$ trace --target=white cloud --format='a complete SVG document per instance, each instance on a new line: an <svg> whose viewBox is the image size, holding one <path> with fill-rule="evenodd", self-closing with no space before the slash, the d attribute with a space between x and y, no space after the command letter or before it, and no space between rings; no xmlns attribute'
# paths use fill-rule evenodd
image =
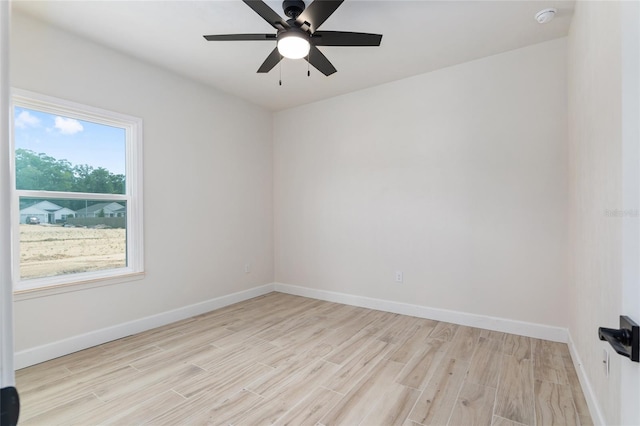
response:
<svg viewBox="0 0 640 426"><path fill-rule="evenodd" d="M82 124L78 120L56 116L55 119L55 123L54 127L59 130L61 134L70 135L80 132L84 130Z"/></svg>
<svg viewBox="0 0 640 426"><path fill-rule="evenodd" d="M29 127L36 127L40 125L40 119L37 117L31 114L28 111L22 110L15 119L14 123L16 128L20 128L23 129Z"/></svg>

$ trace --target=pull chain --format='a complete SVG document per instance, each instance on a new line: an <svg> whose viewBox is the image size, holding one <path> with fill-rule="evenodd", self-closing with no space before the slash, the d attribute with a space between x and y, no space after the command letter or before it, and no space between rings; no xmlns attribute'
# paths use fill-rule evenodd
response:
<svg viewBox="0 0 640 426"><path fill-rule="evenodd" d="M282 86L282 59L279 64L279 86Z"/></svg>
<svg viewBox="0 0 640 426"><path fill-rule="evenodd" d="M307 74L309 78L310 76L310 50L307 57L308 69Z"/></svg>

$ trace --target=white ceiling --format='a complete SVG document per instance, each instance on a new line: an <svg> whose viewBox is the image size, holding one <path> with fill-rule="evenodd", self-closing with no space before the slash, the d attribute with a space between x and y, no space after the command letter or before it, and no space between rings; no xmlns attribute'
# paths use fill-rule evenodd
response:
<svg viewBox="0 0 640 426"><path fill-rule="evenodd" d="M283 85L279 87L279 66L267 74L257 74L256 70L275 46L275 42L263 41L233 42L208 42L203 39L203 34L250 33L275 33L272 27L239 0L191 1L157 1L153 0L123 1L52 1L14 0L14 9L28 14L86 38L235 95L272 110L280 110L369 87L564 36L568 31L574 5L573 1L553 0L510 1L346 0L332 16L322 25L321 29L378 33L383 34L381 47L320 47L339 72L327 78L312 68L311 77L307 77L307 63L303 60L283 60L281 69ZM541 26L534 19L535 12L547 7L555 7L560 11L552 22ZM281 1L267 0L268 5L283 16Z"/></svg>

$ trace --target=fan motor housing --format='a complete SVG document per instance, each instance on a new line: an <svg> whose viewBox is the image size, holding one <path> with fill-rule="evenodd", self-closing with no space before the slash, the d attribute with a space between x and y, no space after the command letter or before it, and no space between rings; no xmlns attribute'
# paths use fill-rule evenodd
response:
<svg viewBox="0 0 640 426"><path fill-rule="evenodd" d="M306 39L308 41L310 41L310 34L300 28L294 27L292 26L291 28L284 30L278 32L277 34L277 38L276 38L278 41L283 38L293 36Z"/></svg>

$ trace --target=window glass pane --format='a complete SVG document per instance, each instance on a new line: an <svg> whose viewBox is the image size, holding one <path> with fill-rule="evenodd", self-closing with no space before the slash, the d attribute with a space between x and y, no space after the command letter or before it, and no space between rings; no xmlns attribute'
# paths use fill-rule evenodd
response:
<svg viewBox="0 0 640 426"><path fill-rule="evenodd" d="M75 192L125 194L125 173L126 133L125 129L76 119L20 107L14 107L14 132L16 176L16 190L41 190Z"/></svg>
<svg viewBox="0 0 640 426"><path fill-rule="evenodd" d="M20 197L20 279L38 278L84 272L122 268L127 266L127 252L126 247L127 235L126 226L127 202L120 200L109 201L99 200L75 200L32 198Z"/></svg>

